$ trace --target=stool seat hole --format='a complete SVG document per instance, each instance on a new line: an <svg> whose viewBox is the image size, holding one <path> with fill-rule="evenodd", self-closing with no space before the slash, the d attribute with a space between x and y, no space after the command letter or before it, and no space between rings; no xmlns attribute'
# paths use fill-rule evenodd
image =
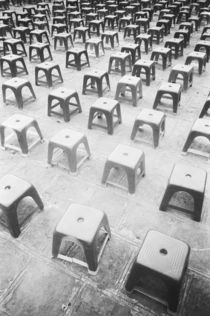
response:
<svg viewBox="0 0 210 316"><path fill-rule="evenodd" d="M17 119L15 122L18 123L21 121Z"/></svg>
<svg viewBox="0 0 210 316"><path fill-rule="evenodd" d="M66 135L65 138L67 138L67 139L71 137L68 135Z"/></svg>
<svg viewBox="0 0 210 316"><path fill-rule="evenodd" d="M189 178L193 177L189 174L184 175Z"/></svg>
<svg viewBox="0 0 210 316"><path fill-rule="evenodd" d="M3 188L6 190L10 190L12 188L10 187L12 186L8 185Z"/></svg>
<svg viewBox="0 0 210 316"><path fill-rule="evenodd" d="M210 127L210 125L208 124L203 125L206 127Z"/></svg>
<svg viewBox="0 0 210 316"><path fill-rule="evenodd" d="M161 254L163 255L167 255L168 253L168 252L165 248L161 248L160 251Z"/></svg>
<svg viewBox="0 0 210 316"><path fill-rule="evenodd" d="M77 220L78 223L83 223L84 222L84 218L83 217L79 217Z"/></svg>

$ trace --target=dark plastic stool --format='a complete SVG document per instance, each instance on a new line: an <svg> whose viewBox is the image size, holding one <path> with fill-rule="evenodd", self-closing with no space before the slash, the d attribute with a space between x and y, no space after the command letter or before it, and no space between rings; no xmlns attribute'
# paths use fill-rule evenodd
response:
<svg viewBox="0 0 210 316"><path fill-rule="evenodd" d="M130 72L131 70L132 72L132 62L131 55L128 53L124 53L120 52L111 55L109 61L108 73L112 72L110 71L114 71L122 74L120 75L123 76L124 76L126 72L126 66L128 66ZM112 68L112 65L114 61L115 63L115 68Z"/></svg>
<svg viewBox="0 0 210 316"><path fill-rule="evenodd" d="M104 54L105 54L103 42L100 38L92 38L88 40L87 40L85 44L85 49L88 51L94 50L95 55L98 59L100 51L100 49L104 56Z"/></svg>
<svg viewBox="0 0 210 316"><path fill-rule="evenodd" d="M180 56L183 56L184 44L184 40L180 38L174 38L170 39L165 42L165 46L166 48L170 48L172 53L172 56L173 54L175 59L176 59Z"/></svg>
<svg viewBox="0 0 210 316"><path fill-rule="evenodd" d="M53 62L44 62L35 67L35 83L37 86L41 84L47 85L48 87L52 87L53 84L58 83L63 83L63 79L59 65ZM44 76L46 79L47 80L43 82L41 79L43 76L39 77L39 75L40 71L44 73ZM54 75L53 72L55 69L58 74L59 75ZM57 79L53 80L53 78L54 77Z"/></svg>
<svg viewBox="0 0 210 316"><path fill-rule="evenodd" d="M105 78L108 89L110 90L110 86L109 77L108 73L105 71L96 70L92 70L84 75L83 81L83 85L82 94L86 94L86 91L96 92L100 98L101 97L103 96L103 78L104 80ZM91 86L91 89L88 89L89 86ZM90 82L88 85L88 81L90 80ZM96 84L96 88L95 86Z"/></svg>
<svg viewBox="0 0 210 316"><path fill-rule="evenodd" d="M210 97L208 96L200 113L199 118L203 118L204 116L208 114L208 111L210 107Z"/></svg>
<svg viewBox="0 0 210 316"><path fill-rule="evenodd" d="M160 205L160 211L166 211L170 201L173 195L178 192L185 192L191 195L194 201L194 209L193 213L188 210L182 209L180 210L191 213L195 221L200 221L201 217L203 201L204 199L205 189L207 177L207 173L203 169L199 168L192 167L188 165L177 164L174 166L168 181L167 187Z"/></svg>
<svg viewBox="0 0 210 316"><path fill-rule="evenodd" d="M57 45L58 40L60 44L60 47L63 43L64 45L64 47L66 51L69 49L69 42L71 46L74 47L74 46L71 34L69 33L60 33L54 36L54 48L56 51Z"/></svg>
<svg viewBox="0 0 210 316"><path fill-rule="evenodd" d="M131 54L132 64L134 64L137 60L141 58L141 54L140 47L138 44L123 44L125 45L121 46L121 52L131 53L129 54Z"/></svg>
<svg viewBox="0 0 210 316"><path fill-rule="evenodd" d="M3 43L4 54L5 56L8 50L9 52L11 48L11 53L13 54L27 56L27 55L24 44L22 40L11 38L13 39L6 39ZM19 47L20 45L20 49Z"/></svg>
<svg viewBox="0 0 210 316"><path fill-rule="evenodd" d="M96 126L104 128L108 130L108 134L112 135L114 130L114 128L117 124L121 124L122 120L121 115L120 103L119 105L118 101L107 98L101 97L91 106L89 113L88 128L91 129L93 125ZM102 118L103 114L105 116L107 125L105 127L103 124ZM97 115L98 119L98 122L93 122ZM116 118L115 122L114 118Z"/></svg>
<svg viewBox="0 0 210 316"><path fill-rule="evenodd" d="M134 24L130 24L126 26L125 25L124 34L124 40L127 37L129 37L133 36L134 41L135 40L137 36L138 34L139 36L140 30L139 25Z"/></svg>
<svg viewBox="0 0 210 316"><path fill-rule="evenodd" d="M47 31L43 30L32 30L30 33L30 43L31 45L34 39L35 38L37 42L41 42L42 43L44 42L43 39L45 37L47 43L50 44L50 43Z"/></svg>
<svg viewBox="0 0 210 316"><path fill-rule="evenodd" d="M125 98L126 91L127 92L131 93L132 98L131 98L133 105L133 106L137 106L138 99L141 98L142 98L142 83L141 79L133 76L125 75L118 81L116 90L115 99L118 100L123 98L124 100Z"/></svg>
<svg viewBox="0 0 210 316"><path fill-rule="evenodd" d="M126 16L121 18L120 17L118 29L120 33L121 29L125 29L125 27L132 23L132 17Z"/></svg>
<svg viewBox="0 0 210 316"><path fill-rule="evenodd" d="M70 66L75 67L79 72L83 66L88 65L89 68L90 66L88 54L86 49L80 48L72 48L66 52L66 67L67 69L69 65ZM73 55L73 59L68 60L70 59L68 58L72 55ZM83 54L85 59L83 61L82 58Z"/></svg>
<svg viewBox="0 0 210 316"><path fill-rule="evenodd" d="M64 121L66 122L70 121L70 118L72 114L76 112L80 113L83 111L82 110L78 94L75 90L70 89L66 89L62 87L52 91L48 96L48 116L52 116L50 115L53 114L59 115L64 117ZM58 106L61 108L61 109L63 113L57 112L53 110L53 109ZM72 98L75 98L75 103L71 102ZM54 100L55 101L57 102L55 104ZM70 108L71 105L71 110Z"/></svg>
<svg viewBox="0 0 210 316"><path fill-rule="evenodd" d="M17 35L19 35L21 40L25 43L27 43L27 34L29 37L31 30L27 27L19 26L21 27L16 27L12 29L14 36L15 40L17 37Z"/></svg>
<svg viewBox="0 0 210 316"><path fill-rule="evenodd" d="M114 168L125 171L127 178L128 188L129 194L134 194L136 190L136 187L141 177L145 177L145 156L143 151L139 149L124 145L119 144L109 156L106 161L102 177L102 184L111 184L115 186L122 187L116 183L109 181L108 178L111 171Z"/></svg>
<svg viewBox="0 0 210 316"><path fill-rule="evenodd" d="M48 59L52 60L53 59L52 56L49 44L45 43L44 43L36 42L38 43L31 44L29 47L29 61L31 61L31 60L43 62ZM48 56L47 57L43 56L45 55L44 52L46 51L48 52ZM33 51L37 52L33 55Z"/></svg>
<svg viewBox="0 0 210 316"><path fill-rule="evenodd" d="M57 225L54 231L53 236L53 240L52 253L53 257L60 257L67 260L87 267L89 273L94 275L97 273L98 269L99 262L103 253L108 240L111 238L111 233L107 217L105 213L99 210L85 206L77 204L71 204L70 206ZM82 247L84 254L84 261L64 256L59 255L59 249L63 238L67 237L71 242L72 242ZM99 251L97 249L99 234L102 228L105 230L105 237L101 247Z"/></svg>
<svg viewBox="0 0 210 316"><path fill-rule="evenodd" d="M163 41L164 33L164 28L163 26L159 27L155 26L154 27L150 27L148 31L148 34L151 35L152 39L152 41L156 41L157 45L158 43L159 45L160 41Z"/></svg>
<svg viewBox="0 0 210 316"><path fill-rule="evenodd" d="M146 76L146 85L149 86L150 84L151 78L152 76L152 80L155 80L155 62L150 60L144 60L140 59L134 64L133 69L132 76L134 76L141 77L142 81L142 74Z"/></svg>
<svg viewBox="0 0 210 316"><path fill-rule="evenodd" d="M186 29L182 29L180 30L175 31L174 36L174 38L180 38L180 37L184 39L184 48L188 47L186 46L190 44L190 31Z"/></svg>
<svg viewBox="0 0 210 316"><path fill-rule="evenodd" d="M183 152L187 152L189 148L193 142L196 137L204 137L210 140L210 122L208 119L202 118L198 118L194 123L188 136L183 148Z"/></svg>
<svg viewBox="0 0 210 316"><path fill-rule="evenodd" d="M18 108L22 109L23 107L23 102L22 91L23 87L28 87L34 99L36 99L36 97L33 89L31 84L28 80L15 77L17 78L13 78L3 83L2 86L3 102L6 103L6 91L7 89L11 89L13 92L15 96L18 107Z"/></svg>
<svg viewBox="0 0 210 316"><path fill-rule="evenodd" d="M207 58L207 62L209 61L210 55L210 41L199 40L196 44L194 50L199 52L199 51L204 49L206 53Z"/></svg>
<svg viewBox="0 0 210 316"><path fill-rule="evenodd" d="M101 31L104 32L104 21L102 20L93 20L89 22L89 30L90 34L93 33L97 35L98 36L102 35L101 34Z"/></svg>
<svg viewBox="0 0 210 316"><path fill-rule="evenodd" d="M2 56L2 57L0 60L1 74L3 78L4 75L8 75L14 77L18 76L21 74L28 74L28 73L24 59L22 56L16 55L11 54L11 55ZM4 66L5 62L9 67L5 68ZM19 65L20 63L21 65L21 66Z"/></svg>
<svg viewBox="0 0 210 316"><path fill-rule="evenodd" d="M153 134L153 138L154 148L156 148L159 144L159 142L160 134L164 135L165 131L165 123L166 115L162 112L150 109L142 109L141 111L135 120L132 131L131 136L131 138L133 141L140 127L142 133L142 127L144 124L148 125L152 128Z"/></svg>
<svg viewBox="0 0 210 316"><path fill-rule="evenodd" d="M43 137L40 129L38 124L36 120L30 117L18 114L15 114L1 124L0 126L1 144L2 148L7 149L11 149L17 151L21 151L23 155L27 155L29 151L30 150L39 142L43 142ZM36 133L36 139L30 144L29 145L27 137L28 135L33 133L32 132L28 130L32 128L35 129ZM11 144L10 140L13 136L14 132L16 134L19 145L19 147L16 146ZM13 131L13 133L12 133L6 137L5 136L5 129L9 129ZM38 138L37 136L38 133Z"/></svg>
<svg viewBox="0 0 210 316"><path fill-rule="evenodd" d="M75 39L80 38L78 39L82 38L82 42L85 43L86 41L86 37L87 35L90 39L90 32L88 27L83 27L81 26L74 29L74 34L73 38L75 42Z"/></svg>
<svg viewBox="0 0 210 316"><path fill-rule="evenodd" d="M172 53L170 48L158 47L154 49L153 50L150 59L155 61L157 63L160 56L162 57L162 69L165 70L167 66L167 60L168 62L168 66L171 66L172 57Z"/></svg>
<svg viewBox="0 0 210 316"><path fill-rule="evenodd" d="M114 49L115 38L118 45L119 47L119 39L118 32L116 31L104 31L106 32L102 33L101 38L104 44L106 43L107 45L109 41L111 45L112 50L113 49Z"/></svg>
<svg viewBox="0 0 210 316"><path fill-rule="evenodd" d="M125 289L129 295L136 290L159 300L163 303L167 304L169 312L176 313L178 309L179 300L189 259L190 252L190 248L186 243L156 231L151 230L147 234L143 242L140 250L131 268L125 284Z"/></svg>
<svg viewBox="0 0 210 316"><path fill-rule="evenodd" d="M68 166L67 168L72 172L76 172L83 162L91 156L87 138L83 133L75 131L68 129L63 129L50 139L48 146L48 164L52 165L56 164L52 161L53 159L53 155L55 150L58 149L62 150L62 152L66 155ZM80 145L84 146L86 152L83 156L79 162L78 161L77 152ZM65 168L64 164L63 167Z"/></svg>
<svg viewBox="0 0 210 316"><path fill-rule="evenodd" d="M31 197L36 203L41 210L43 210L44 206L42 201L37 191L33 185L24 180L13 175L7 175L0 179L0 206L2 210L5 215L11 235L16 238L20 235L20 227L17 214L18 206L19 202L26 197Z"/></svg>
<svg viewBox="0 0 210 316"><path fill-rule="evenodd" d="M180 105L181 95L181 86L180 84L172 83L163 83L159 88L157 92L153 106L153 109L156 109L158 105L161 101L161 98L165 97L169 98L168 97L169 94L172 99L173 103L173 112L176 113L177 113L178 106Z"/></svg>
<svg viewBox="0 0 210 316"><path fill-rule="evenodd" d="M192 87L193 79L193 66L191 65L176 64L172 69L169 76L168 82L171 82L176 83L177 78L178 79L182 79L183 81L183 90L187 90L190 87ZM180 74L181 76L183 78L180 78Z"/></svg>
<svg viewBox="0 0 210 316"><path fill-rule="evenodd" d="M137 36L135 42L136 43L138 43L141 48L142 41L144 43L145 51L146 54L148 54L150 48L152 51L152 36L148 34L141 34Z"/></svg>

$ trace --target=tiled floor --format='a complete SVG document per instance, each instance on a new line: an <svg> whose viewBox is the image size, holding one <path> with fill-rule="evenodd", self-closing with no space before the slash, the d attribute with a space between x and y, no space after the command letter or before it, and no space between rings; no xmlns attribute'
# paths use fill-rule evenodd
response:
<svg viewBox="0 0 210 316"><path fill-rule="evenodd" d="M39 211L29 199L19 206L20 220L25 218L25 214L32 213L34 214L23 223L20 237L14 240L2 224L0 232L1 253L0 274L0 316L34 316L89 315L136 316L167 315L166 307L142 295L130 298L124 293L124 283L131 265L147 231L154 229L187 242L191 248L189 267L181 297L179 316L209 316L210 304L210 250L209 179L207 183L202 219L200 223L194 222L189 216L177 211L159 212L159 207L173 164L179 162L203 168L209 173L209 166L207 158L190 154L182 156L182 148L193 121L197 118L209 92L210 67L208 62L205 72L200 76L195 68L193 86L182 94L181 104L177 114L173 114L170 106L162 107L166 114L166 132L157 149L152 148L151 130L146 128L134 141L129 140L135 118L142 108L152 108L157 89L163 81L167 81L171 67L163 71L161 66L157 65L156 80L148 87L143 82L143 99L139 100L137 107L133 107L129 101L121 101L122 124L116 127L112 136L108 135L105 130L99 128L87 129L89 108L97 98L96 94L88 93L82 96L83 75L90 69L86 67L79 71L72 68L65 69L65 53L63 49L54 50L51 38L51 48L54 61L60 65L64 80L61 86L78 90L83 112L72 117L69 123L65 123L61 117L47 117L47 94L54 89L35 85L34 69L36 64L25 57L29 75L23 77L29 79L33 86L37 97L36 102L27 102L22 111L17 108L12 94L8 93L8 102L4 105L0 94L0 123L17 112L34 117L38 122L44 136L45 142L36 146L26 158L15 152L0 150L0 176L10 173L22 177L35 185L45 203L44 211ZM85 268L51 258L52 233L57 222L71 203L79 203L98 208L106 212L111 226L112 236L101 260L98 274L90 277ZM101 181L103 167L107 157L119 143L142 149L145 153L146 161L146 177L141 180L134 195L129 195L126 191L110 186L102 186ZM64 127L85 133L88 138L92 155L90 159L83 164L76 175L60 168L47 165L47 147L49 139ZM105 55L98 58L90 54L91 69L107 69L110 54L119 51L121 47L117 47L113 50L105 49ZM201 30L192 34L190 44L184 51L184 56L172 61L172 66L178 63L183 64L188 53L192 51L200 36ZM104 97L114 98L119 75L110 73L111 90L105 92ZM200 140L194 145L200 149L209 151L209 144ZM120 32L120 46L124 43L123 32ZM178 26L176 26L164 40L171 37ZM142 53L142 58L149 59L151 54ZM82 43L76 42L75 47L83 47ZM156 23L158 16L154 16L152 25ZM1 84L9 79L1 77ZM134 42L129 37L126 42Z"/></svg>

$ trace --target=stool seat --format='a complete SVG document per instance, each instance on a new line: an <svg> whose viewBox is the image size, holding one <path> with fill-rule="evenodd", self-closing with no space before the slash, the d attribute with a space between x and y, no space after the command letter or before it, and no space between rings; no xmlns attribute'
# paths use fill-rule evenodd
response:
<svg viewBox="0 0 210 316"><path fill-rule="evenodd" d="M147 233L140 250L131 268L130 272L126 281L125 288L128 293L132 293L135 289L141 291L145 294L161 300L163 302L167 304L170 312L177 312L178 308L179 298L183 282L186 269L187 269L190 251L190 247L186 243L156 231L151 230ZM154 286L155 280L158 283Z"/></svg>
<svg viewBox="0 0 210 316"><path fill-rule="evenodd" d="M24 198L28 196L34 199L40 209L43 209L44 207L43 203L36 190L35 187L26 181L13 175L7 175L0 179L0 207L3 211L5 213L6 219L8 223L8 227L10 231L12 236L16 238L20 235L20 226L18 221L17 212L17 208L20 201Z"/></svg>
<svg viewBox="0 0 210 316"><path fill-rule="evenodd" d="M112 182L107 182L108 177L112 168L118 168L122 169L126 172L128 185L128 190L131 194L135 193L137 183L140 178L145 176L145 158L144 153L142 150L125 145L119 144L109 156L106 161L103 173L102 179L102 183L109 183L115 185L117 184Z"/></svg>
<svg viewBox="0 0 210 316"><path fill-rule="evenodd" d="M48 145L48 163L51 165L55 164L52 162L54 150L56 149L60 149L65 153L67 157L68 167L71 172L76 172L80 165L87 159L91 156L87 138L83 133L67 129L63 129L51 138ZM77 155L78 147L82 144L83 144L85 148L87 154L82 156L84 157L78 162Z"/></svg>
<svg viewBox="0 0 210 316"><path fill-rule="evenodd" d="M202 211L202 207L204 198L207 175L206 171L200 168L192 167L188 165L176 164L173 168L170 176L168 182L168 184L161 202L160 207L160 211L166 211L169 204L170 200L175 193L180 192L185 192L191 195L194 201L194 211L190 213L195 221L200 221ZM187 209L181 208L182 211L189 212Z"/></svg>
<svg viewBox="0 0 210 316"><path fill-rule="evenodd" d="M53 235L53 240L52 253L53 257L60 257L71 262L75 262L79 264L87 267L90 274L96 274L98 269L98 265L106 244L111 237L111 233L107 217L105 213L99 210L89 207L78 204L71 204L61 219L56 226ZM83 261L70 257L59 255L59 250L63 237L67 237L70 241L77 245L79 244L82 248L84 252L84 257ZM102 228L105 230L105 238L98 252L97 248L99 236L99 233Z"/></svg>
<svg viewBox="0 0 210 316"><path fill-rule="evenodd" d="M150 109L142 109L141 111L135 120L131 135L131 139L133 140L134 139L136 135L138 130L145 124L149 125L152 128L153 132L153 141L155 149L157 147L159 143L160 133L164 134L165 130L165 119L166 117L164 113L162 112Z"/></svg>

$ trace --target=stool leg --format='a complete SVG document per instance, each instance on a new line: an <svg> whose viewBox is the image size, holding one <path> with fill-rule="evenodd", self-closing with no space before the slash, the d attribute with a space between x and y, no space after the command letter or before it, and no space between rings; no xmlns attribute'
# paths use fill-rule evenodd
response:
<svg viewBox="0 0 210 316"><path fill-rule="evenodd" d="M166 211L168 204L173 194L176 192L174 187L169 184L167 187L162 200L159 208L161 212L162 211Z"/></svg>
<svg viewBox="0 0 210 316"><path fill-rule="evenodd" d="M32 125L33 125L37 132L41 140L43 140L43 136L40 129L38 124L37 121L33 121Z"/></svg>
<svg viewBox="0 0 210 316"><path fill-rule="evenodd" d="M134 170L126 170L127 176L128 186L128 190L130 194L134 194L135 193L136 185L136 176L135 172L132 171Z"/></svg>
<svg viewBox="0 0 210 316"><path fill-rule="evenodd" d="M187 152L187 151L194 139L197 135L196 133L192 132L190 132L186 141L182 150L183 152Z"/></svg>
<svg viewBox="0 0 210 316"><path fill-rule="evenodd" d="M113 113L104 113L106 118L107 124L108 134L112 135L113 133Z"/></svg>
<svg viewBox="0 0 210 316"><path fill-rule="evenodd" d="M179 300L180 286L176 285L174 285L170 284L170 286L168 298L168 306L169 310L173 312L174 313L178 312L177 311Z"/></svg>
<svg viewBox="0 0 210 316"><path fill-rule="evenodd" d="M86 90L88 78L85 74L83 80L83 85L82 94L85 94L86 92Z"/></svg>
<svg viewBox="0 0 210 316"><path fill-rule="evenodd" d="M89 114L88 125L88 129L91 129L92 127L92 123L95 111L94 109L90 108Z"/></svg>
<svg viewBox="0 0 210 316"><path fill-rule="evenodd" d="M91 154L88 142L86 137L83 138L83 143L85 148L89 158L91 156Z"/></svg>
<svg viewBox="0 0 210 316"><path fill-rule="evenodd" d="M72 172L76 172L77 170L77 153L75 149L71 150L72 151L68 150L65 151L67 155L67 157L69 168L71 171Z"/></svg>
<svg viewBox="0 0 210 316"><path fill-rule="evenodd" d="M7 210L6 215L8 226L8 227L10 231L12 236L16 238L20 235L20 229L18 221L17 212L17 204L15 203L12 207L11 209Z"/></svg>
<svg viewBox="0 0 210 316"><path fill-rule="evenodd" d="M104 167L104 169L102 177L102 183L105 184L108 178L110 172L112 168L112 166L107 160Z"/></svg>
<svg viewBox="0 0 210 316"><path fill-rule="evenodd" d="M159 138L160 134L159 129L158 127L152 126L153 134L153 140L155 149L157 146L158 148L159 142Z"/></svg>
<svg viewBox="0 0 210 316"><path fill-rule="evenodd" d="M37 191L33 185L32 185L30 189L28 191L26 195L31 197L36 203L41 210L45 209L44 208L44 205Z"/></svg>
<svg viewBox="0 0 210 316"><path fill-rule="evenodd" d="M54 144L53 144L50 142L49 141L48 148L48 164L52 165L52 161L54 149L55 148Z"/></svg>
<svg viewBox="0 0 210 316"><path fill-rule="evenodd" d="M77 106L79 110L78 112L81 113L82 111L82 109L78 94L77 92L74 96L76 100Z"/></svg>
<svg viewBox="0 0 210 316"><path fill-rule="evenodd" d="M89 273L96 273L97 272L98 264L98 260L96 250L95 240L91 245L86 246L85 244L84 247L84 251L86 259L88 266Z"/></svg>
<svg viewBox="0 0 210 316"><path fill-rule="evenodd" d="M130 138L133 140L135 137L139 127L141 124L140 122L136 120L134 123L134 124Z"/></svg>
<svg viewBox="0 0 210 316"><path fill-rule="evenodd" d="M4 132L5 128L4 126L0 126L0 135L1 141L1 145L4 149L5 141L5 130Z"/></svg>
<svg viewBox="0 0 210 316"><path fill-rule="evenodd" d="M205 115L207 114L208 110L210 107L210 100L207 100L204 105L200 113L199 118L201 118Z"/></svg>
<svg viewBox="0 0 210 316"><path fill-rule="evenodd" d="M130 273L128 277L125 285L125 289L128 293L132 293L132 292L138 283L140 279L140 274L142 274L142 268L138 267L134 262L133 268L132 266Z"/></svg>
<svg viewBox="0 0 210 316"><path fill-rule="evenodd" d="M27 85L34 99L36 99L36 95L35 94L32 86L30 82L29 82L25 85Z"/></svg>
<svg viewBox="0 0 210 316"><path fill-rule="evenodd" d="M194 196L194 211L193 218L194 220L199 222L201 218L202 209L204 196L202 195L204 194L196 194L196 196Z"/></svg>
<svg viewBox="0 0 210 316"><path fill-rule="evenodd" d="M54 231L53 235L52 250L52 257L55 258L58 256L61 243L64 236L61 234L55 231Z"/></svg>
<svg viewBox="0 0 210 316"><path fill-rule="evenodd" d="M16 133L18 140L19 144L23 154L28 154L28 146L26 132L25 130L21 132L22 133L16 131Z"/></svg>

